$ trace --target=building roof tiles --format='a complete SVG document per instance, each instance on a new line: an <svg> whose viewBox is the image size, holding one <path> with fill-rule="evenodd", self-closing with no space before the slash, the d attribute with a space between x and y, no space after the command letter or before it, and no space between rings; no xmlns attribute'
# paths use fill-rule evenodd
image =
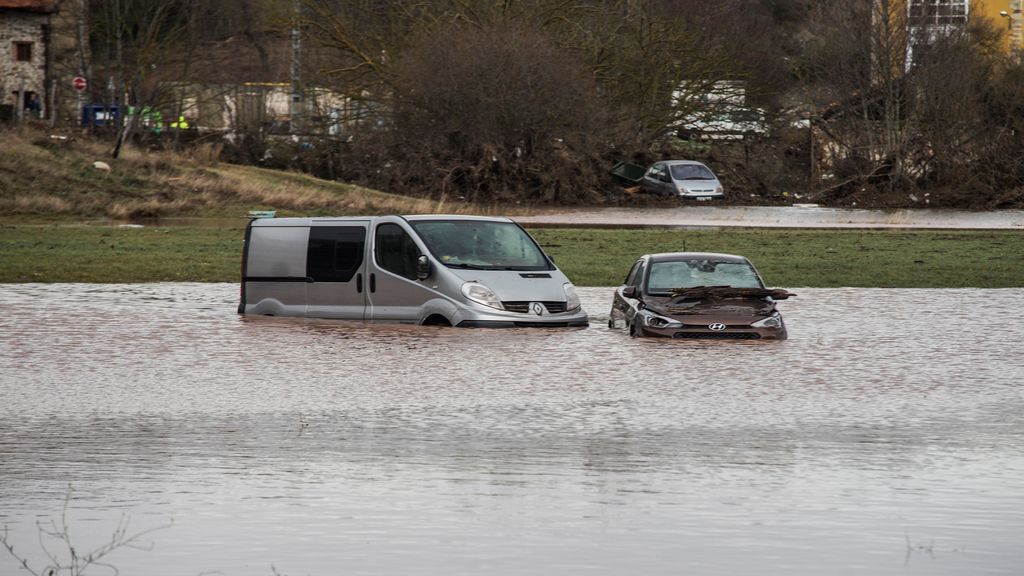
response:
<svg viewBox="0 0 1024 576"><path fill-rule="evenodd" d="M0 9L19 10L46 13L54 12L59 8L60 0L0 0Z"/></svg>

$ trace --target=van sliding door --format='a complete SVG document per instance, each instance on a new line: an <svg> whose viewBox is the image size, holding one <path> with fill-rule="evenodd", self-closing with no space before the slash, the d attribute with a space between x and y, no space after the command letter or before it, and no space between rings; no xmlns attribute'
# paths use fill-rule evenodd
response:
<svg viewBox="0 0 1024 576"><path fill-rule="evenodd" d="M306 316L320 318L363 319L365 307L365 251L368 222L346 222L345 225L315 225L310 228L306 267L306 275L313 281L306 286L307 296Z"/></svg>

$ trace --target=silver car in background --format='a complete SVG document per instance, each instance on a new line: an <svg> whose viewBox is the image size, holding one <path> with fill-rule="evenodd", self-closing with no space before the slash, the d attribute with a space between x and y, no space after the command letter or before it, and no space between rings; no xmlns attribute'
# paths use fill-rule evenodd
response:
<svg viewBox="0 0 1024 576"><path fill-rule="evenodd" d="M509 218L431 215L316 218L271 218L251 220L246 230L239 313L474 327L558 327L589 325L573 285L527 232Z"/></svg>
<svg viewBox="0 0 1024 576"><path fill-rule="evenodd" d="M648 169L640 183L641 189L646 192L658 195L700 200L720 199L724 197L724 190L721 183L713 171L701 162L689 160L670 160L653 163Z"/></svg>

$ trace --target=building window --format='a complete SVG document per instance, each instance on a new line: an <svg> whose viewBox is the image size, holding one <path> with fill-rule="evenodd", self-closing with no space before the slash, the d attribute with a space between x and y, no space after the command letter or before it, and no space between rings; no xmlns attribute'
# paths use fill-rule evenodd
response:
<svg viewBox="0 0 1024 576"><path fill-rule="evenodd" d="M13 44L15 60L21 62L30 62L32 59L32 42L14 42Z"/></svg>
<svg viewBox="0 0 1024 576"><path fill-rule="evenodd" d="M967 22L969 10L969 0L909 0L908 5L908 12L911 24L917 26L946 26L963 24Z"/></svg>

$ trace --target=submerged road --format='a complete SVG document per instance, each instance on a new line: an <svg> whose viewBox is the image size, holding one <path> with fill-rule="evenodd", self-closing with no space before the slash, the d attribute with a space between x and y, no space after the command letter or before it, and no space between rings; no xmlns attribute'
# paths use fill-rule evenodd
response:
<svg viewBox="0 0 1024 576"><path fill-rule="evenodd" d="M781 207L740 207L686 206L675 208L601 208L539 213L515 218L520 223L530 225L589 227L617 226L722 227L838 228L920 228L943 229L1011 229L1024 230L1024 210L974 212L954 210L924 209L876 210L828 208L811 205Z"/></svg>

